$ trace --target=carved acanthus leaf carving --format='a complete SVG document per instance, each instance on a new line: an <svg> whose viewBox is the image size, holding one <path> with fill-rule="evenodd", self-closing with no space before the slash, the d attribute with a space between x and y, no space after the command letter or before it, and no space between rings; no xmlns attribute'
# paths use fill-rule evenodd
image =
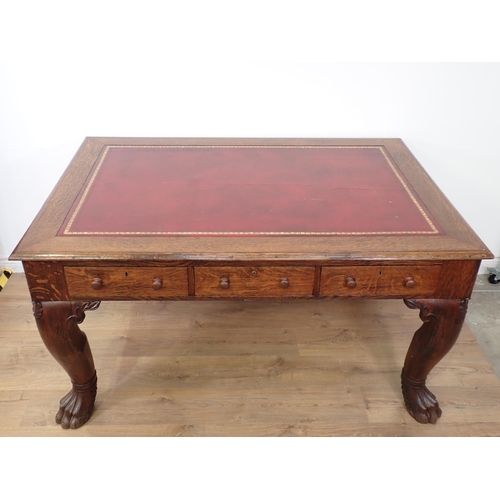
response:
<svg viewBox="0 0 500 500"><path fill-rule="evenodd" d="M42 317L43 309L42 303L38 301L32 301L32 308L34 316L36 319L40 319Z"/></svg>
<svg viewBox="0 0 500 500"><path fill-rule="evenodd" d="M85 311L90 310L92 311L97 309L100 305L100 301L93 301L91 302L85 302L78 305L75 309L75 314L68 317L67 322L74 320L77 324L81 324L85 318Z"/></svg>

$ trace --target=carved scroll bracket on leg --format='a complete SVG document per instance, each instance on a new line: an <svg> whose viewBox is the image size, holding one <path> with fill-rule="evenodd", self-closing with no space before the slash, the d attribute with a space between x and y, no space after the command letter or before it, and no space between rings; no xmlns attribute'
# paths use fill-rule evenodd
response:
<svg viewBox="0 0 500 500"><path fill-rule="evenodd" d="M55 420L65 429L69 428L76 429L86 423L92 414L97 390L97 376L90 347L85 334L78 326L85 319L85 311L98 309L100 302L57 302L33 302L33 311L41 337L48 350L64 369L70 377L72 384L72 389L60 402L60 407Z"/></svg>
<svg viewBox="0 0 500 500"><path fill-rule="evenodd" d="M419 423L436 423L442 412L435 396L426 386L426 379L429 373L454 345L460 333L467 311L468 299L413 299L404 301L409 308L420 310L420 317L424 324L415 333L407 354L401 376L403 396L408 411Z"/></svg>

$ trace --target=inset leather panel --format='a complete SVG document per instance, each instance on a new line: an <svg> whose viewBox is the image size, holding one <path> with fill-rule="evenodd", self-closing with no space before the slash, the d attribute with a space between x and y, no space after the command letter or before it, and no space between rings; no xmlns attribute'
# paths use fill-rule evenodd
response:
<svg viewBox="0 0 500 500"><path fill-rule="evenodd" d="M334 236L387 234L410 235L436 235L442 232L382 146L273 146L245 147L146 146L124 147L109 145L82 189L59 232L60 236L210 236L275 236L298 235L305 236L328 235Z"/></svg>

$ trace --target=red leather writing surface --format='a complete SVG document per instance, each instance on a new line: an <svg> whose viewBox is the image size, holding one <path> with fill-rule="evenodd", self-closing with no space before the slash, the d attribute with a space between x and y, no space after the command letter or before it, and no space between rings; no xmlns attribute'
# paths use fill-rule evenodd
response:
<svg viewBox="0 0 500 500"><path fill-rule="evenodd" d="M177 235L181 234L264 235L308 234L312 235L373 234L440 234L439 228L382 147L245 147L241 146L227 147L120 147L108 146L80 193L58 235Z"/></svg>

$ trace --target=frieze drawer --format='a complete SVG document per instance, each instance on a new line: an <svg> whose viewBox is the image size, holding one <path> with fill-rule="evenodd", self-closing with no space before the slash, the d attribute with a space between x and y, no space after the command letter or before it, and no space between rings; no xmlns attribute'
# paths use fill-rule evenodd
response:
<svg viewBox="0 0 500 500"><path fill-rule="evenodd" d="M328 266L322 267L320 290L320 296L393 296L398 297L431 295L437 288L441 265L436 265L423 266Z"/></svg>
<svg viewBox="0 0 500 500"><path fill-rule="evenodd" d="M187 268L182 267L74 267L66 266L65 275L69 294L72 299L138 299L157 300L179 297L184 297L188 295L188 285Z"/></svg>
<svg viewBox="0 0 500 500"><path fill-rule="evenodd" d="M269 267L233 266L224 266L216 267L208 266L195 268L195 295L202 297L303 297L312 296L315 270L313 266L296 267L276 266Z"/></svg>

